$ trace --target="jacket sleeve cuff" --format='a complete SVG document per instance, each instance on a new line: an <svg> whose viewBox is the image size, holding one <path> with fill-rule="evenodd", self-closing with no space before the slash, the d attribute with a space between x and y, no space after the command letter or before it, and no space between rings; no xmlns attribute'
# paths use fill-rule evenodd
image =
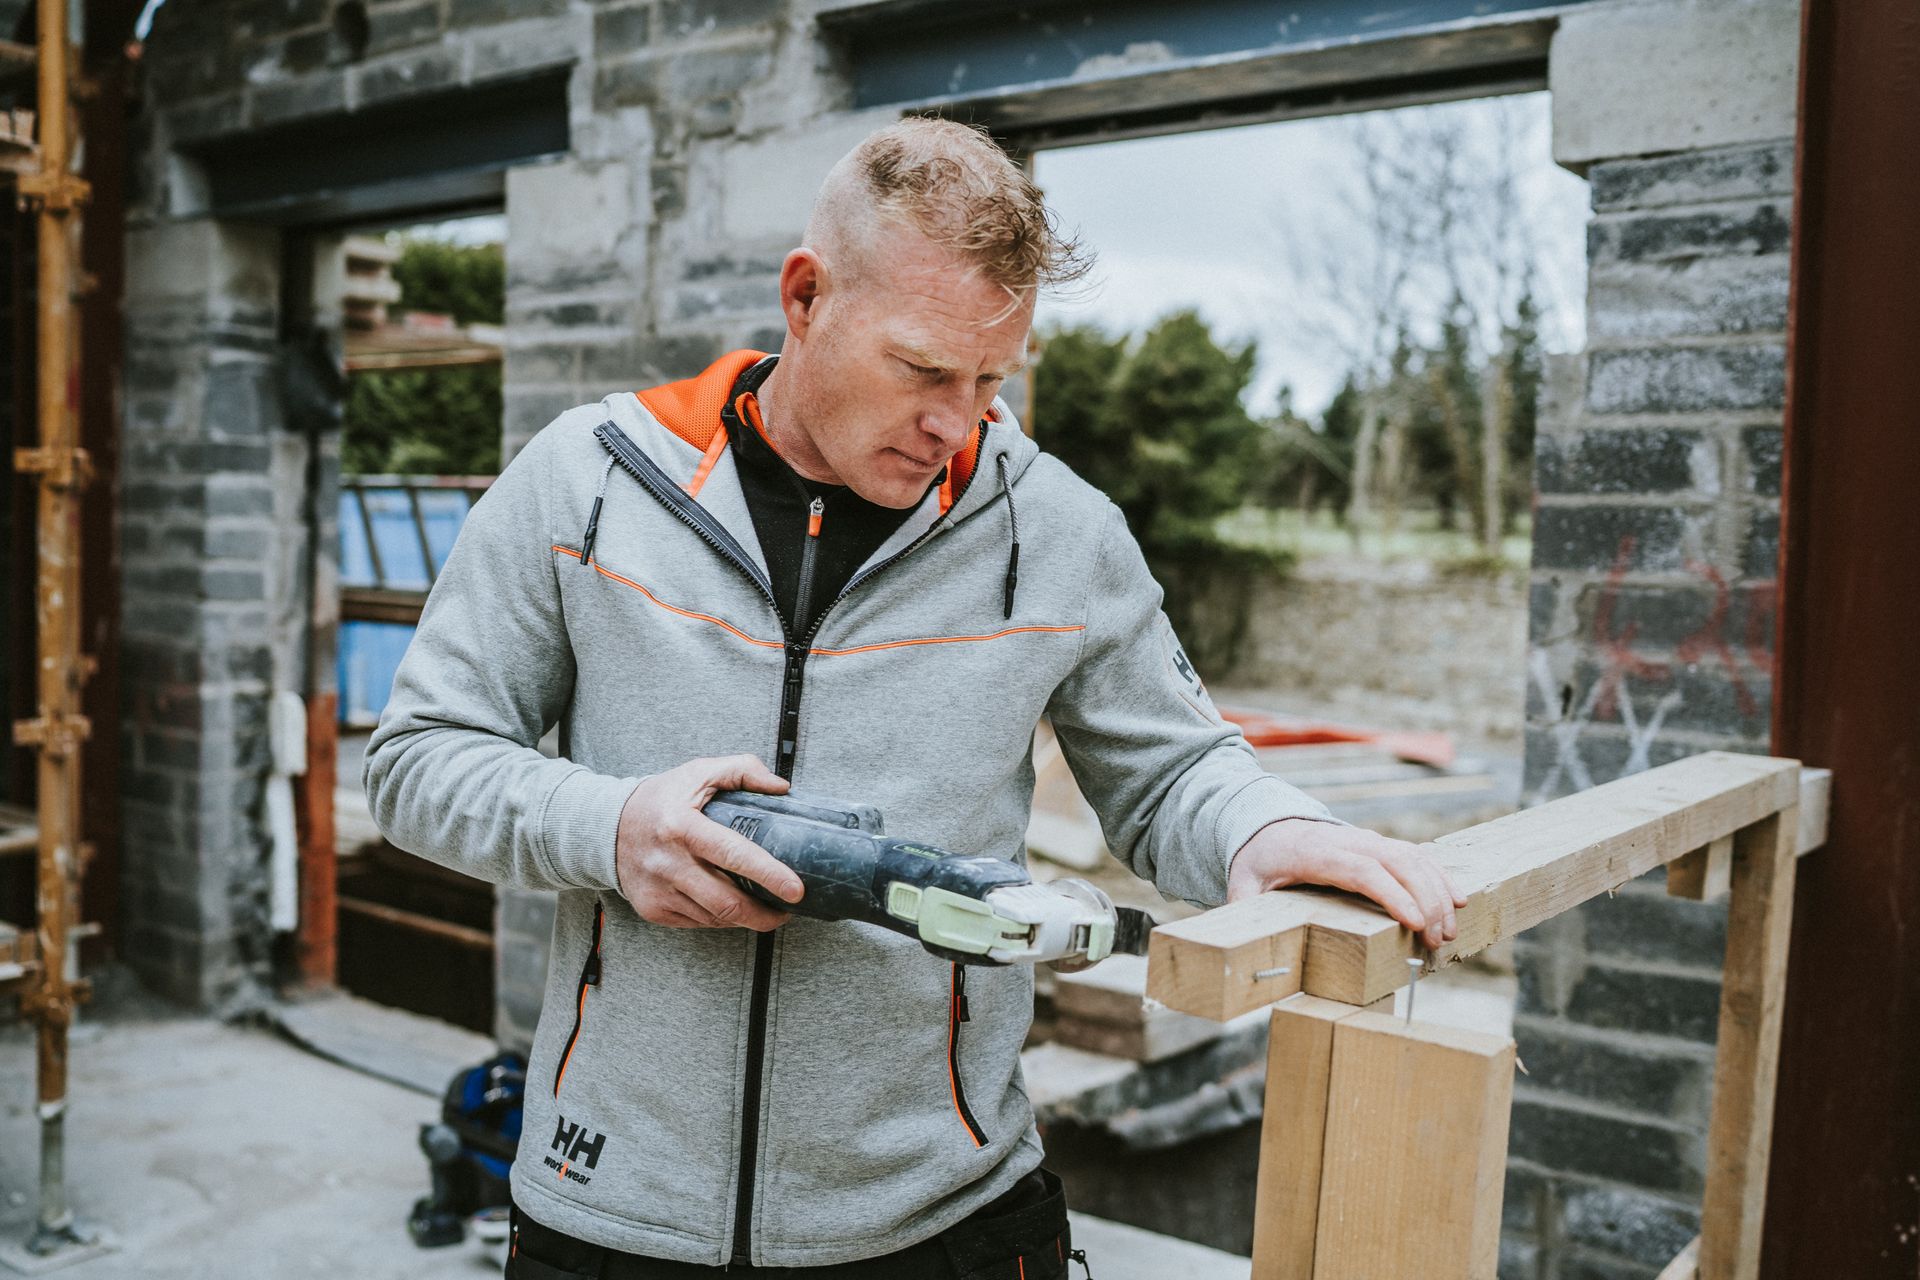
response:
<svg viewBox="0 0 1920 1280"><path fill-rule="evenodd" d="M1238 791L1226 804L1219 819L1220 847L1224 854L1222 877L1226 877L1237 854L1258 831L1275 821L1297 818L1348 826L1352 824L1333 816L1324 805L1276 776L1266 775L1252 781Z"/></svg>
<svg viewBox="0 0 1920 1280"><path fill-rule="evenodd" d="M541 842L553 880L583 888L619 890L615 856L619 818L626 801L641 779L598 774L582 766L564 777L550 795L541 821Z"/></svg>

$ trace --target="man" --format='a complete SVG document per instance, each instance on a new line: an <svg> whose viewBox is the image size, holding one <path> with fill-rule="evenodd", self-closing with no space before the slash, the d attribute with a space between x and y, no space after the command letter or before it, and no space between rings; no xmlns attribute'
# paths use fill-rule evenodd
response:
<svg viewBox="0 0 1920 1280"><path fill-rule="evenodd" d="M559 890L547 994L530 1061L509 1276L684 1277L731 1271L840 1279L1041 1280L1066 1273L1065 1200L1043 1157L1017 1064L1031 1014L1031 969L952 966L906 938L862 924L793 917L744 895L726 871L797 901L798 877L699 809L719 789L804 790L877 806L891 831L955 850L1023 859L1035 724L1045 714L1116 855L1166 893L1206 905L1305 880L1365 892L1436 946L1453 935L1454 886L1418 849L1334 822L1321 806L1261 770L1237 729L1221 720L1158 607L1161 595L1116 507L1031 443L996 392L1023 364L1036 287L1081 267L1024 176L980 133L949 123L914 119L870 136L832 171L779 283L787 330L779 357L736 351L694 378L569 409L536 436L477 504L435 586L365 759L370 807L393 843L491 881ZM558 759L534 746L558 722Z"/></svg>

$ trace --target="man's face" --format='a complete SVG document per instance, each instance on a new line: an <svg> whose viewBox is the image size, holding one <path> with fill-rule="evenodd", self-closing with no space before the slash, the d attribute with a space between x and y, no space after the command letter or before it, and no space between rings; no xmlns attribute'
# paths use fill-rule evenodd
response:
<svg viewBox="0 0 1920 1280"><path fill-rule="evenodd" d="M1031 293L1014 306L1007 292L912 228L887 226L873 236L871 261L851 280L829 278L829 286L812 307L807 326L781 363L788 393L814 448L838 479L868 501L898 509L914 505L948 460L964 445L1005 381L1022 367L1034 308Z"/></svg>

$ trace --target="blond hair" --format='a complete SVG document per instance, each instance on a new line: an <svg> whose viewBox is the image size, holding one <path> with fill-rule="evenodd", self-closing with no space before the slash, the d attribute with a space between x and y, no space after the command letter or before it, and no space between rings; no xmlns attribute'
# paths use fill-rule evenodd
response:
<svg viewBox="0 0 1920 1280"><path fill-rule="evenodd" d="M824 184L807 230L808 243L818 245L878 219L911 225L935 243L957 254L1018 300L1039 287L1061 285L1084 277L1093 265L1090 249L1060 231L1056 218L1027 174L982 129L950 120L912 116L870 134L839 162Z"/></svg>

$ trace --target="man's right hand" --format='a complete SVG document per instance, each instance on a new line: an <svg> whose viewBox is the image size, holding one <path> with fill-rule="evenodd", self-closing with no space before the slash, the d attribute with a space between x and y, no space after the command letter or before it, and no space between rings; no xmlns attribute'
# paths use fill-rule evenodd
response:
<svg viewBox="0 0 1920 1280"><path fill-rule="evenodd" d="M616 870L620 890L642 918L658 925L687 928L740 927L769 932L792 917L747 895L723 873L732 871L765 887L787 902L799 901L804 891L798 875L763 849L704 815L702 808L718 792L734 788L781 795L789 786L753 755L700 758L642 780L629 795L619 818L616 841Z"/></svg>

